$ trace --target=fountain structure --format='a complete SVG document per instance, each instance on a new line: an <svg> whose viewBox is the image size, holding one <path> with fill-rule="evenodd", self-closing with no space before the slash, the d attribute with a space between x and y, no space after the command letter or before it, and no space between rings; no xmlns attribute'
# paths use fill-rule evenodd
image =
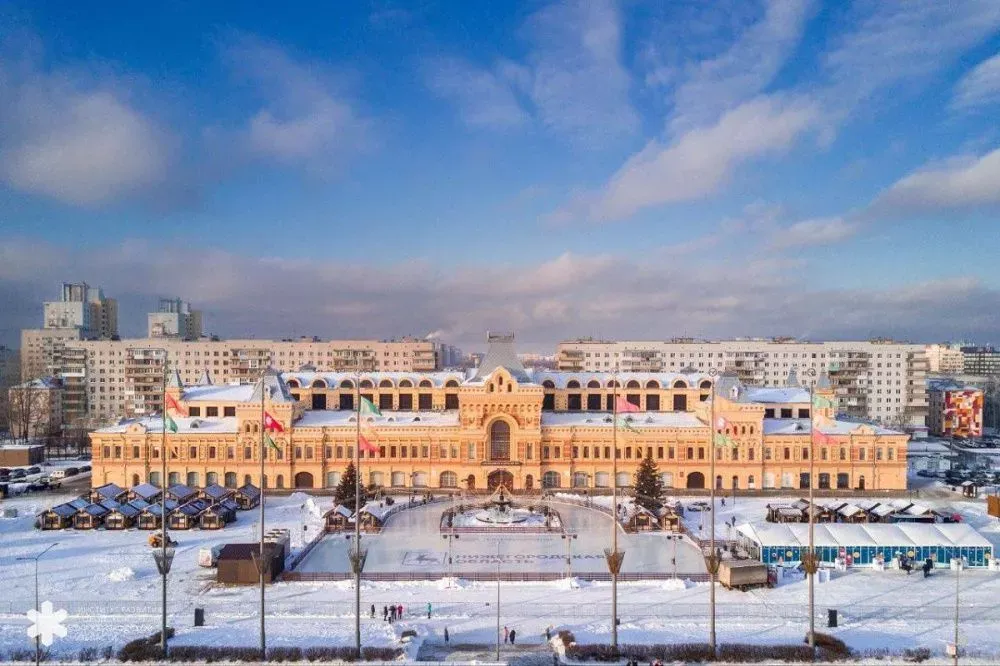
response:
<svg viewBox="0 0 1000 666"><path fill-rule="evenodd" d="M500 485L483 503L471 506L461 505L455 510L446 511L442 515L441 526L442 530L460 531L517 531L540 532L557 531L562 529L561 520L557 511L545 505L522 507L515 503L510 492L505 486Z"/></svg>

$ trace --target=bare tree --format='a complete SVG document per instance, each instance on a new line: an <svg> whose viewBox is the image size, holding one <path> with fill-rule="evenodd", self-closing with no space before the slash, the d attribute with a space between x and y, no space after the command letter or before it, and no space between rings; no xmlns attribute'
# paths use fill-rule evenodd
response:
<svg viewBox="0 0 1000 666"><path fill-rule="evenodd" d="M48 422L49 415L47 408L48 397L45 390L32 386L30 382L13 388L8 391L8 402L7 406L12 437L26 442L34 436L46 434L51 426Z"/></svg>

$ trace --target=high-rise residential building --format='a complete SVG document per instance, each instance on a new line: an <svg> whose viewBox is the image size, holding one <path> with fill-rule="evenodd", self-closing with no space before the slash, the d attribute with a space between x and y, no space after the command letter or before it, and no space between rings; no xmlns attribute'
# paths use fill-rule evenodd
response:
<svg viewBox="0 0 1000 666"><path fill-rule="evenodd" d="M965 346L961 348L964 361L964 373L977 376L996 375L1000 374L1000 350L992 346Z"/></svg>
<svg viewBox="0 0 1000 666"><path fill-rule="evenodd" d="M62 352L67 344L82 341L81 328L44 328L40 329L24 329L21 333L20 360L22 381L58 374L56 369L59 365Z"/></svg>
<svg viewBox="0 0 1000 666"><path fill-rule="evenodd" d="M118 335L118 318L117 303L115 299L106 298L99 287L91 287L86 283L62 283L61 300L43 303L44 314L43 327L47 329L79 329L81 337L85 339L113 338Z"/></svg>
<svg viewBox="0 0 1000 666"><path fill-rule="evenodd" d="M173 338L185 340L197 340L202 337L202 311L191 309L190 303L177 299L160 298L157 311L147 315L147 337L152 338Z"/></svg>
<svg viewBox="0 0 1000 666"><path fill-rule="evenodd" d="M959 374L964 372L964 365L965 357L960 347L956 345L948 344L931 344L926 347L926 353L928 361L928 371L932 373L943 374Z"/></svg>
<svg viewBox="0 0 1000 666"><path fill-rule="evenodd" d="M924 345L903 343L886 340L831 342L802 342L787 338L708 341L680 338L667 341L612 341L581 339L561 342L557 350L557 368L562 371L680 372L686 369L735 373L744 384L758 386L781 386L791 370L796 368L801 384L813 386L821 371L826 370L838 396L840 413L852 418L914 428L923 428L928 410L926 388L927 359Z"/></svg>

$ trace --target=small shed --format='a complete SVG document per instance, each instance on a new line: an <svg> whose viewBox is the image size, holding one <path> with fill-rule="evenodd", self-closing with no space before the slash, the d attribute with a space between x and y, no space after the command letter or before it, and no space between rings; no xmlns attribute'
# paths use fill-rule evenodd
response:
<svg viewBox="0 0 1000 666"><path fill-rule="evenodd" d="M106 500L112 500L118 502L126 501L127 497L127 491L114 483L109 483L93 489L90 493L89 498L92 503L97 503Z"/></svg>
<svg viewBox="0 0 1000 666"><path fill-rule="evenodd" d="M669 506L663 506L657 511L659 524L661 530L675 532L679 532L681 519L680 515L676 513L673 507Z"/></svg>
<svg viewBox="0 0 1000 666"><path fill-rule="evenodd" d="M867 522L868 514L860 507L851 503L847 503L837 509L836 512L838 522L859 523Z"/></svg>
<svg viewBox="0 0 1000 666"><path fill-rule="evenodd" d="M218 503L226 499L233 497L236 491L235 489L227 488L217 484L210 484L202 489L199 494L199 497L213 503Z"/></svg>
<svg viewBox="0 0 1000 666"><path fill-rule="evenodd" d="M162 492L160 488L148 483L143 483L132 488L128 493L128 500L134 500L139 499L149 503L158 501Z"/></svg>
<svg viewBox="0 0 1000 666"><path fill-rule="evenodd" d="M977 483L971 480L967 480L959 484L961 491L965 497L976 497L978 493L979 487Z"/></svg>
<svg viewBox="0 0 1000 666"><path fill-rule="evenodd" d="M123 530L133 527L136 523L141 510L130 503L126 503L120 505L116 508L109 511L104 520L105 529L110 530Z"/></svg>
<svg viewBox="0 0 1000 666"><path fill-rule="evenodd" d="M168 517L168 525L170 529L177 530L185 530L190 529L198 525L203 512L207 510L210 506L206 500L196 499L182 505Z"/></svg>
<svg viewBox="0 0 1000 666"><path fill-rule="evenodd" d="M107 507L100 503L93 503L78 511L73 517L73 527L76 529L85 530L96 529L102 525L105 517L109 511Z"/></svg>
<svg viewBox="0 0 1000 666"><path fill-rule="evenodd" d="M651 531L655 529L659 526L659 520L658 516L648 509L635 503L634 510L627 519L625 524L626 528L635 531Z"/></svg>
<svg viewBox="0 0 1000 666"><path fill-rule="evenodd" d="M892 505L880 503L871 507L868 512L869 516L869 522L874 523L886 523L890 522L890 516L897 510Z"/></svg>
<svg viewBox="0 0 1000 666"><path fill-rule="evenodd" d="M802 510L790 505L767 505L766 521L774 523L793 523L802 522L804 518L804 514Z"/></svg>
<svg viewBox="0 0 1000 666"><path fill-rule="evenodd" d="M39 528L43 530L53 530L64 529L72 526L74 517L79 509L70 503L67 503L55 506L39 514Z"/></svg>
<svg viewBox="0 0 1000 666"><path fill-rule="evenodd" d="M325 528L327 532L336 532L346 530L352 523L351 518L353 514L350 509L343 505L338 505L324 514L325 524Z"/></svg>
<svg viewBox="0 0 1000 666"><path fill-rule="evenodd" d="M261 490L252 484L248 483L235 490L234 498L240 510L249 510L259 505L261 497Z"/></svg>
<svg viewBox="0 0 1000 666"><path fill-rule="evenodd" d="M226 499L218 503L210 506L200 515L199 523L202 529L214 530L223 528L227 524L236 520L237 505L233 499Z"/></svg>
<svg viewBox="0 0 1000 666"><path fill-rule="evenodd" d="M166 493L166 497L174 500L183 505L197 498L198 494L197 490L182 484L175 484L167 488Z"/></svg>
<svg viewBox="0 0 1000 666"><path fill-rule="evenodd" d="M139 516L137 525L139 529L148 530L160 529L161 525L162 513L164 508L162 504L158 502L148 506L142 510ZM177 510L178 506L177 502L168 498L165 502L165 507L168 519L173 512Z"/></svg>
<svg viewBox="0 0 1000 666"><path fill-rule="evenodd" d="M220 552L217 563L217 582L226 584L239 585L251 585L259 583L260 577L257 562L260 551L260 543L237 543L225 545ZM284 559L280 545L266 542L264 552L267 564L265 568L264 577L265 582L270 583L284 571Z"/></svg>

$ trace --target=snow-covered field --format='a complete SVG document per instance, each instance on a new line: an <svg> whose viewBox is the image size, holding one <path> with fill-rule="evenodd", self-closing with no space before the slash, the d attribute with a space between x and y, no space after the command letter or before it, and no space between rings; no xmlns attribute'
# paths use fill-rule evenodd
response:
<svg viewBox="0 0 1000 666"><path fill-rule="evenodd" d="M20 517L0 521L0 652L30 648L23 613L34 605L33 564L16 560L58 543L40 562L40 598L69 611L68 636L53 645L54 654L71 657L82 647L119 646L132 638L158 630L160 583L144 532L38 532L32 525L36 512L67 497L37 496L9 500L2 505L19 509ZM818 625L859 649L926 646L940 656L952 633L956 579L951 571L936 572L931 577L859 570L835 573L830 582L816 585ZM257 641L257 589L215 587L213 570L197 566L198 549L221 543L255 539L257 512L240 512L237 523L219 532L175 532L180 543L169 582L169 618L177 633L175 644L255 645ZM365 645L395 645L402 631L415 628L420 636L438 642L447 626L453 643L492 643L496 634L496 586L492 583L363 583L362 607L376 606L377 617L362 620ZM610 626L610 584L565 581L501 584L501 624L518 629L519 641L540 643L546 627L571 629L580 643L608 641ZM269 645L349 645L353 643L353 592L350 583L279 583L267 588ZM671 580L658 583L627 583L619 586L620 642L700 641L707 639L708 585ZM718 639L769 644L801 641L807 626L807 585L794 579L774 589L743 593L718 590ZM1000 593L1000 574L967 570L960 577L962 642L980 656L1000 658L1000 610L994 602ZM411 551L447 552L437 528L441 505L405 510L394 516L382 536L369 538L369 567L402 571L401 558ZM268 501L267 526L289 528L296 548L320 529L320 514L331 502L297 494ZM559 505L567 530L581 534L572 545L575 566L589 566L584 554L599 555L610 533L610 517L587 508ZM760 521L765 504L784 501L773 498L729 498L712 513L688 512L684 521L694 529L714 515L720 537L726 537L725 521ZM502 542L504 571L526 560L551 561L553 567L564 567L561 557L537 558L530 556L566 553L565 541L556 536ZM670 557L669 547L654 535L629 535L622 539L627 567L662 566ZM944 498L921 501L939 508L950 507L998 545L1000 530L981 502ZM330 535L305 561L302 568L346 565L346 538ZM497 549L495 540L464 538L454 543L455 553L480 560ZM390 602L405 606L404 619L391 625L381 620L381 608ZM837 629L825 629L826 608L840 609L842 622ZM196 607L205 608L207 627L192 627Z"/></svg>

